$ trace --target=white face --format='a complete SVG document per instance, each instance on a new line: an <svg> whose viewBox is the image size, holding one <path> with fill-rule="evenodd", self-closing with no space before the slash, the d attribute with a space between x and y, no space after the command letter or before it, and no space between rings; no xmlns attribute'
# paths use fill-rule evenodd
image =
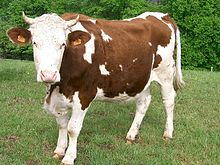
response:
<svg viewBox="0 0 220 165"><path fill-rule="evenodd" d="M41 82L52 83L59 82L60 80L60 76L59 72L62 60L62 59L66 44L66 39L69 32L66 22L56 15L52 14L52 15L47 14L40 17L36 18L35 19L36 22L30 26L29 30L31 33L32 37L31 41L32 41L33 48L34 60L37 72L37 81Z"/></svg>

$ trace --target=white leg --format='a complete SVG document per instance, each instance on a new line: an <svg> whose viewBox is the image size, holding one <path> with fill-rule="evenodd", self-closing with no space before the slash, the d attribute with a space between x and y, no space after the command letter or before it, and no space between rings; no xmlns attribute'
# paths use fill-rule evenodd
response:
<svg viewBox="0 0 220 165"><path fill-rule="evenodd" d="M66 113L66 115L59 117L56 118L57 123L59 127L59 134L57 144L57 146L54 152L55 153L54 158L58 159L63 157L65 155L65 151L67 147L67 130L68 120L68 116Z"/></svg>
<svg viewBox="0 0 220 165"><path fill-rule="evenodd" d="M165 129L163 137L166 138L172 138L173 136L173 115L174 105L176 93L173 87L173 84L171 83L167 84L162 84L161 87L161 92L163 101L165 108L166 116L166 120Z"/></svg>
<svg viewBox="0 0 220 165"><path fill-rule="evenodd" d="M130 143L135 140L135 138L138 134L141 123L143 119L148 108L151 101L150 88L148 87L140 96L137 100L136 103L136 113L132 124L127 134L126 139L127 139L127 143Z"/></svg>
<svg viewBox="0 0 220 165"><path fill-rule="evenodd" d="M74 101L73 105L73 109L72 114L70 120L68 124L68 129L69 141L69 145L66 152L65 156L62 161L62 163L70 165L73 165L76 158L77 150L77 139L81 130L84 118L86 114L87 110L88 109L83 110L81 109L81 105L78 97L78 93L74 95L73 100Z"/></svg>
<svg viewBox="0 0 220 165"><path fill-rule="evenodd" d="M165 139L169 139L173 137L173 112L174 108L175 100L176 93L174 89L173 82L174 77L175 73L175 66L174 61L172 57L172 53L167 55L171 57L170 58L168 57L165 62L161 64L159 69L156 72L155 70L156 76L156 81L160 84L161 88L161 94L164 106L165 106L166 120L165 128L163 136Z"/></svg>

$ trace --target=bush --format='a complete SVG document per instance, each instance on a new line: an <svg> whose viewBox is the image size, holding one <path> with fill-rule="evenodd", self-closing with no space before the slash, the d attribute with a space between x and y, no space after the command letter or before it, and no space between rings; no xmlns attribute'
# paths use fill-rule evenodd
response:
<svg viewBox="0 0 220 165"><path fill-rule="evenodd" d="M1 38L0 43L0 57L7 58L25 59L32 60L32 50L30 46L19 48L10 42L5 34L7 29L14 26L27 27L21 16L21 12L25 11L28 16L35 17L47 13L56 12L54 13L61 14L67 12L83 13L90 16L109 19L122 19L136 16L141 13L147 11L160 11L169 13L177 23L181 31L182 43L182 59L183 67L191 69L200 68L210 69L212 67L216 70L220 70L220 2L213 0L164 0L159 4L154 3L144 0L88 0L75 1L71 0L61 0L57 1L51 0L34 0L36 1L28 0L11 0L9 3L8 0L1 0L2 6L0 9L0 34Z"/></svg>
<svg viewBox="0 0 220 165"><path fill-rule="evenodd" d="M171 1L167 0L168 1L164 1L165 7L166 9L172 16L177 22L182 33L182 52L183 66L190 69L197 68L204 68L209 69L212 67L216 70L220 70L220 64L219 66L220 58L220 5L217 1L213 0L175 0Z"/></svg>

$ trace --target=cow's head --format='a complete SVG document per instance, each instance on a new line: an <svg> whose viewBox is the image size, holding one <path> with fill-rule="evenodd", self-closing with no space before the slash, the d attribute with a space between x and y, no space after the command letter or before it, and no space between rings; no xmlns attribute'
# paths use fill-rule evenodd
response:
<svg viewBox="0 0 220 165"><path fill-rule="evenodd" d="M33 47L34 60L37 72L37 81L42 82L51 83L60 82L60 74L59 72L65 47L68 41L68 36L71 31L71 27L75 25L78 20L78 16L76 19L68 21L63 20L62 18L55 14L45 14L39 17L34 18L28 18L23 12L23 17L26 23L30 25L30 29L18 28L12 28L7 31L7 33L11 41L19 45L25 45L31 43Z"/></svg>

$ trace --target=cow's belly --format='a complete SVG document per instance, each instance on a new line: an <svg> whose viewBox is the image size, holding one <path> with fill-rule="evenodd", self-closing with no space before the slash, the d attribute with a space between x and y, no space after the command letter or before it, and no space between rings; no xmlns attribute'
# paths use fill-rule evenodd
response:
<svg viewBox="0 0 220 165"><path fill-rule="evenodd" d="M127 93L123 92L125 93L120 93L116 96L112 97L106 97L104 92L103 91L103 90L98 88L97 90L97 94L96 95L95 100L103 101L116 102L127 102L136 100L136 99L139 95L140 94L136 94L135 96L129 96Z"/></svg>

